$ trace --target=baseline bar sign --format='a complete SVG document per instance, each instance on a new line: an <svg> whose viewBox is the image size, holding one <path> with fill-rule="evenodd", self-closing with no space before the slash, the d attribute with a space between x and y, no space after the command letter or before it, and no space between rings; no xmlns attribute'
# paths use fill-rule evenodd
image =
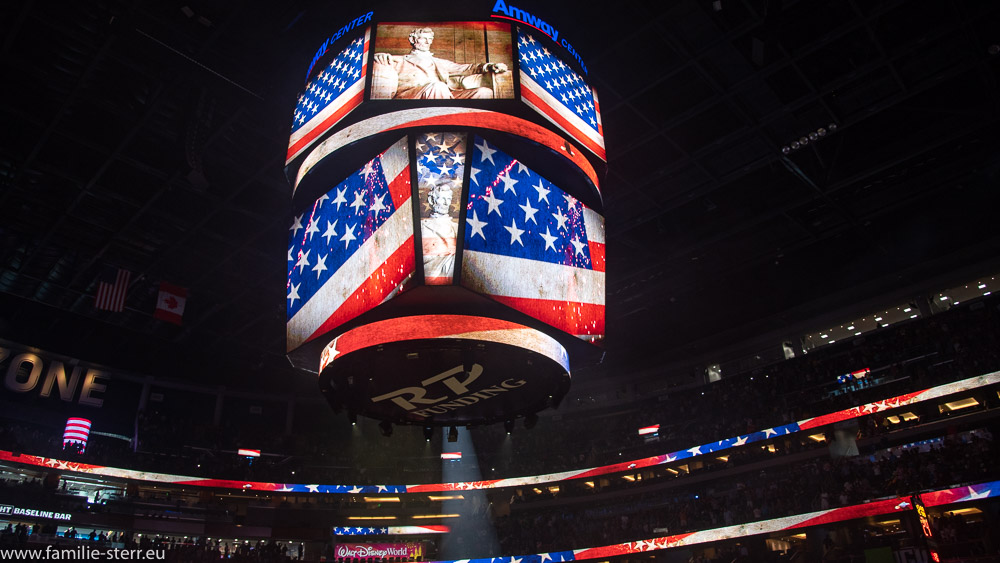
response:
<svg viewBox="0 0 1000 563"><path fill-rule="evenodd" d="M71 514L51 511L25 508L9 505L0 505L0 516L14 516L40 518L52 519L66 521L71 521Z"/></svg>

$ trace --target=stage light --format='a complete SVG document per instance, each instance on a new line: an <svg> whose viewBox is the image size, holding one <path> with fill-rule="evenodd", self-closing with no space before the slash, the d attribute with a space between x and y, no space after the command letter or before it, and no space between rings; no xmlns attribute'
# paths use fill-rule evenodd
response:
<svg viewBox="0 0 1000 563"><path fill-rule="evenodd" d="M393 430L391 422L386 420L382 420L378 425L383 436L387 437L391 437Z"/></svg>
<svg viewBox="0 0 1000 563"><path fill-rule="evenodd" d="M356 425L357 423L357 413L353 411L348 411L348 418L349 420L352 425Z"/></svg>
<svg viewBox="0 0 1000 563"><path fill-rule="evenodd" d="M430 442L432 438L434 429L430 426L424 426L423 429L423 437L424 435L426 442Z"/></svg>
<svg viewBox="0 0 1000 563"><path fill-rule="evenodd" d="M538 417L536 413L532 413L527 415L524 419L524 427L526 430L530 430L534 428L538 421Z"/></svg>
<svg viewBox="0 0 1000 563"><path fill-rule="evenodd" d="M447 438L447 442L458 442L458 430L456 426L451 426L448 433Z"/></svg>
<svg viewBox="0 0 1000 563"><path fill-rule="evenodd" d="M515 422L514 419L507 419L503 424L505 431L509 436L512 432L514 427Z"/></svg>

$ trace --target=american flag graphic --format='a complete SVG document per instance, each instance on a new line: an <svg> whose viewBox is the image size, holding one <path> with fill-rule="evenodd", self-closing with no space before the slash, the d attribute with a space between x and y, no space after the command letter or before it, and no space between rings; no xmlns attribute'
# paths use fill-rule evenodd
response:
<svg viewBox="0 0 1000 563"><path fill-rule="evenodd" d="M414 272L414 243L408 151L404 137L313 203L311 208L294 218L289 230L286 339L288 352L305 342L371 309L394 295Z"/></svg>
<svg viewBox="0 0 1000 563"><path fill-rule="evenodd" d="M464 171L466 146L466 135L462 133L448 133L434 132L418 135L416 141L418 187L421 200L422 255L424 263L424 284L429 285L449 285L453 282L458 220L458 210ZM447 212L448 218L433 218L428 193L437 186L451 186L452 203Z"/></svg>
<svg viewBox="0 0 1000 563"><path fill-rule="evenodd" d="M518 46L520 62L520 79L522 100L531 107L539 112L603 160L606 160L602 123L597 95L572 68L556 57L545 47L522 29L518 27Z"/></svg>
<svg viewBox="0 0 1000 563"><path fill-rule="evenodd" d="M95 308L116 312L123 312L131 275L130 271L118 268L104 267L98 281L97 291L95 297Z"/></svg>
<svg viewBox="0 0 1000 563"><path fill-rule="evenodd" d="M63 448L72 443L79 444L81 454L85 451L89 438L92 423L89 419L79 418L68 418L65 426L63 438Z"/></svg>
<svg viewBox="0 0 1000 563"><path fill-rule="evenodd" d="M470 162L469 201L467 208L462 277L463 285L568 333L593 342L600 341L604 336L605 291L604 220L601 216L518 161L491 146L482 138L476 137Z"/></svg>
<svg viewBox="0 0 1000 563"><path fill-rule="evenodd" d="M364 527L338 526L333 528L334 535L343 536L366 535L402 535L425 534L437 534L448 533L450 527L443 525L430 525L428 526L406 526L374 527Z"/></svg>
<svg viewBox="0 0 1000 563"><path fill-rule="evenodd" d="M292 161L333 125L339 121L362 102L370 33L370 27L364 34L353 41L332 60L329 65L308 83L305 90L300 94L294 115L286 160L286 164Z"/></svg>

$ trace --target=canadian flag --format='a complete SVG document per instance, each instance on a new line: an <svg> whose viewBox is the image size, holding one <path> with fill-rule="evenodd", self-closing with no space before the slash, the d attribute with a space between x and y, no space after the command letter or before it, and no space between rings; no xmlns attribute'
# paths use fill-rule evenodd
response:
<svg viewBox="0 0 1000 563"><path fill-rule="evenodd" d="M154 317L164 321L170 322L178 325L182 325L182 317L185 306L186 300L187 289L164 282L161 282L159 292L156 311L155 310Z"/></svg>

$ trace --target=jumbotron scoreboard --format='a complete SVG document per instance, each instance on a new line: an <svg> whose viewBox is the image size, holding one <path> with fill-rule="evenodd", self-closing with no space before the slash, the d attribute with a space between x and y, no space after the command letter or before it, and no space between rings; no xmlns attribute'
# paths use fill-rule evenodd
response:
<svg viewBox="0 0 1000 563"><path fill-rule="evenodd" d="M605 330L605 234L600 182L606 169L600 106L583 63L567 38L540 16L496 0L478 7L465 5L443 19L418 13L365 13L345 24L339 21L312 60L293 115L286 160L294 211L287 238L287 355L294 366L317 373L321 391L334 409L396 423L435 426L490 423L528 415L558 404L570 387L571 369L595 363L601 356Z"/></svg>

